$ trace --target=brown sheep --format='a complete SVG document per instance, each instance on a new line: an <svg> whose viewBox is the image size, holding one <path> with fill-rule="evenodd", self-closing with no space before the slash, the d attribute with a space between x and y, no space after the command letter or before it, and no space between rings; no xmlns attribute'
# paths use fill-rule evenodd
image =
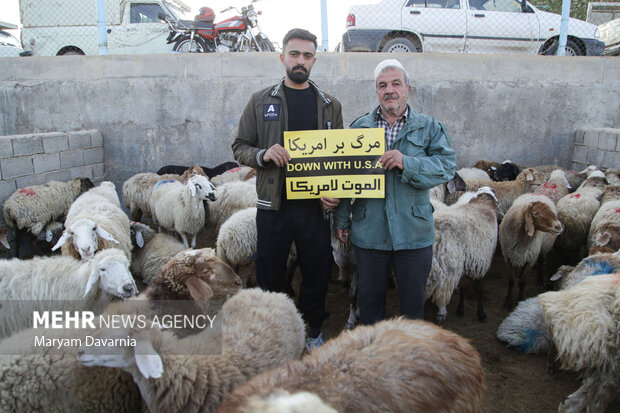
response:
<svg viewBox="0 0 620 413"><path fill-rule="evenodd" d="M592 237L592 245L589 251L589 255L592 255L596 253L610 252L612 253L618 251L620 248L620 224L611 222L606 222L597 228Z"/></svg>
<svg viewBox="0 0 620 413"><path fill-rule="evenodd" d="M281 391L296 392L307 392L315 394L326 404L339 412L480 412L485 391L484 375L479 354L466 340L456 334L424 321L400 318L380 322L370 326L361 326L343 333L298 361L290 361L285 365L257 376L244 385L235 389L226 402L220 407L219 413L248 412L245 406L252 397L264 400Z"/></svg>
<svg viewBox="0 0 620 413"><path fill-rule="evenodd" d="M491 161L487 160L480 160L475 163L473 167L476 168L480 169L486 172L492 180L494 178L494 174L497 169L501 164L498 162Z"/></svg>

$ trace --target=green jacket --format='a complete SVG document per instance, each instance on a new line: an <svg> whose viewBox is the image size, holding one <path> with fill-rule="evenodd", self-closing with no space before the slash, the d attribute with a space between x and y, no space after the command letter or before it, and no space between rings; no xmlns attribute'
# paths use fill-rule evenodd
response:
<svg viewBox="0 0 620 413"><path fill-rule="evenodd" d="M432 117L414 112L409 108L409 118L390 149L399 150L404 156L403 163L404 169L395 168L385 172L386 197L382 199L356 199L352 205L349 199L343 199L334 211L335 229L350 229L351 240L354 245L366 249L389 250L418 249L432 245L434 241L433 209L430 203L429 189L450 180L454 175L456 168L456 158L444 125L436 121ZM376 120L378 108L353 122L350 128L377 128Z"/></svg>
<svg viewBox="0 0 620 413"><path fill-rule="evenodd" d="M247 105L241 117L237 135L232 145L234 157L239 163L253 167L257 169L257 209L278 210L280 205L282 190L284 184L285 172L284 168L277 167L273 162L263 163L262 157L266 149L277 143L283 146L283 132L288 130L287 115L287 105L283 88L284 77L278 84L254 93ZM310 80L310 84L314 89L317 97L318 123L316 129L342 129L343 125L341 104L333 97L321 91L315 83Z"/></svg>

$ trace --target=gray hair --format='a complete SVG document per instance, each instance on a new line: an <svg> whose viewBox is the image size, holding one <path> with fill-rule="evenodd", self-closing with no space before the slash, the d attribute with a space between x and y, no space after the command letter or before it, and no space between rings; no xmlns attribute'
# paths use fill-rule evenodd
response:
<svg viewBox="0 0 620 413"><path fill-rule="evenodd" d="M388 69L396 69L400 70L404 73L405 85L410 85L410 80L409 76L407 72L403 66L398 60L394 59L385 59L378 64L375 69L374 76L375 74L375 84L379 74Z"/></svg>

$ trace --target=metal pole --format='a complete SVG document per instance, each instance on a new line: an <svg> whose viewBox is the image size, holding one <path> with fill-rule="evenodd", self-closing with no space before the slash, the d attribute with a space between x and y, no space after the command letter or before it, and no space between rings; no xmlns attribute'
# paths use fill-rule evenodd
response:
<svg viewBox="0 0 620 413"><path fill-rule="evenodd" d="M108 55L107 43L106 20L105 5L104 0L97 0L97 11L98 31L99 55Z"/></svg>
<svg viewBox="0 0 620 413"><path fill-rule="evenodd" d="M328 41L328 35L327 12L327 0L321 0L321 14L322 36L322 45L323 51L327 51L329 50Z"/></svg>
<svg viewBox="0 0 620 413"><path fill-rule="evenodd" d="M563 0L562 7L562 12L560 32L558 48L556 54L556 55L561 56L565 56L565 48L567 40L567 35L569 19L571 3L571 0Z"/></svg>

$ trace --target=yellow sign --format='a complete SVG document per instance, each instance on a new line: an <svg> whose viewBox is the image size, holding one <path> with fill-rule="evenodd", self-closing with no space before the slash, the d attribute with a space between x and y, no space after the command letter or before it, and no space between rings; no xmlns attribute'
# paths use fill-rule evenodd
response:
<svg viewBox="0 0 620 413"><path fill-rule="evenodd" d="M288 199L310 199L325 196L337 198L385 198L384 170L378 161L384 152L384 128L366 128L364 129L298 131L284 132L284 145L291 157L286 169L286 190Z"/></svg>

